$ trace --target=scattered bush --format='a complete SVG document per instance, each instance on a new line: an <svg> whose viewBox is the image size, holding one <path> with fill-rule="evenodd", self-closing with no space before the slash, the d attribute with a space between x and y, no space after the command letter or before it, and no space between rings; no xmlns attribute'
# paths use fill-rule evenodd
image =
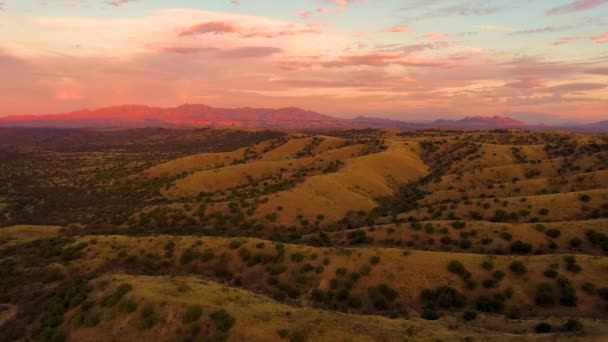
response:
<svg viewBox="0 0 608 342"><path fill-rule="evenodd" d="M186 324L192 323L198 320L199 320L202 315L203 311L202 307L199 305L192 305L188 307L186 311L182 317L182 321L185 325Z"/></svg>
<svg viewBox="0 0 608 342"><path fill-rule="evenodd" d="M553 238L557 238L561 235L561 231L558 229L553 228L545 231L545 234L549 237Z"/></svg>
<svg viewBox="0 0 608 342"><path fill-rule="evenodd" d="M514 273L520 275L527 273L527 269L523 263L519 261L514 261L510 264L509 269Z"/></svg>
<svg viewBox="0 0 608 342"><path fill-rule="evenodd" d="M575 319L569 319L567 322L562 325L562 329L569 332L582 331L583 329L583 324L579 321Z"/></svg>
<svg viewBox="0 0 608 342"><path fill-rule="evenodd" d="M421 312L421 318L425 319L426 320L436 320L440 318L440 314L437 312L433 310L429 309L426 309Z"/></svg>
<svg viewBox="0 0 608 342"><path fill-rule="evenodd" d="M536 325L535 330L536 333L547 333L551 332L552 328L553 327L549 324L544 322Z"/></svg>
<svg viewBox="0 0 608 342"><path fill-rule="evenodd" d="M546 306L553 305L554 301L553 288L551 284L546 282L538 285L536 295L536 304L540 306Z"/></svg>
<svg viewBox="0 0 608 342"><path fill-rule="evenodd" d="M476 319L478 315L476 311L464 311L462 315L462 319L465 321L471 321Z"/></svg>

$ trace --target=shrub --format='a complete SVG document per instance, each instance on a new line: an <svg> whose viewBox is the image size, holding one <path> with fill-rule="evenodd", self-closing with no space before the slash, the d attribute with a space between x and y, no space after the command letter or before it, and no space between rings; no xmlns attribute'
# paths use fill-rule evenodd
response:
<svg viewBox="0 0 608 342"><path fill-rule="evenodd" d="M583 329L583 324L579 321L575 319L569 319L567 322L562 325L562 329L569 332L580 331L584 330Z"/></svg>
<svg viewBox="0 0 608 342"><path fill-rule="evenodd" d="M127 299L123 299L119 304L118 307L119 311L126 313L131 313L137 310L137 304L131 300Z"/></svg>
<svg viewBox="0 0 608 342"><path fill-rule="evenodd" d="M443 308L449 308L454 307L458 308L462 307L466 305L466 297L456 290L448 286L441 286L434 290L428 289L423 289L421 292L421 297L424 301L433 306L439 306Z"/></svg>
<svg viewBox="0 0 608 342"><path fill-rule="evenodd" d="M232 249L237 249L241 246L241 242L237 240L232 240L229 244L229 248Z"/></svg>
<svg viewBox="0 0 608 342"><path fill-rule="evenodd" d="M214 258L214 251L211 249L206 249L201 253L200 257L203 262L207 262Z"/></svg>
<svg viewBox="0 0 608 342"><path fill-rule="evenodd" d="M604 287L597 289L597 294L603 299L608 301L608 287Z"/></svg>
<svg viewBox="0 0 608 342"><path fill-rule="evenodd" d="M591 197L588 195L584 194L580 196L580 199L581 201L586 203L591 201Z"/></svg>
<svg viewBox="0 0 608 342"><path fill-rule="evenodd" d="M569 243L571 248L577 249L580 248L583 242L583 240L577 237L576 237L572 239L571 239Z"/></svg>
<svg viewBox="0 0 608 342"><path fill-rule="evenodd" d="M461 278L465 279L469 279L471 275L466 269L464 265L460 262L456 260L453 260L449 262L448 267L448 271L455 274L459 275Z"/></svg>
<svg viewBox="0 0 608 342"><path fill-rule="evenodd" d="M536 304L540 306L548 306L553 304L554 303L553 296L553 288L551 284L546 282L538 285L536 295Z"/></svg>
<svg viewBox="0 0 608 342"><path fill-rule="evenodd" d="M141 315L143 319L143 322L142 327L145 329L150 329L156 324L157 320L153 304L149 303L148 303L143 306L143 307L141 311Z"/></svg>
<svg viewBox="0 0 608 342"><path fill-rule="evenodd" d="M371 257L370 258L370 262L372 265L377 264L380 262L380 257L375 255Z"/></svg>
<svg viewBox="0 0 608 342"><path fill-rule="evenodd" d="M494 268L494 264L490 261L486 260L481 264L482 268L489 271L493 269Z"/></svg>
<svg viewBox="0 0 608 342"><path fill-rule="evenodd" d="M363 230L359 229L348 233L347 238L349 239L349 243L353 245L356 244L362 244L366 242L367 240L366 232Z"/></svg>
<svg viewBox="0 0 608 342"><path fill-rule="evenodd" d="M192 323L198 320L199 320L202 315L203 311L202 307L199 305L193 305L188 307L186 311L182 317L182 321L185 325L186 324Z"/></svg>
<svg viewBox="0 0 608 342"><path fill-rule="evenodd" d="M440 318L440 314L437 312L433 310L429 309L426 309L421 312L421 318L425 319L426 320L436 320Z"/></svg>
<svg viewBox="0 0 608 342"><path fill-rule="evenodd" d="M483 281L482 284L484 287L485 288L494 288L498 287L498 281L495 279L487 279Z"/></svg>
<svg viewBox="0 0 608 342"><path fill-rule="evenodd" d="M543 208L539 210L539 214L542 215L548 215L549 211L548 209L544 208Z"/></svg>
<svg viewBox="0 0 608 342"><path fill-rule="evenodd" d="M492 277L495 279L500 281L501 280L504 278L505 274L503 271L499 270L492 272Z"/></svg>
<svg viewBox="0 0 608 342"><path fill-rule="evenodd" d="M513 253L522 254L526 254L530 253L532 249L532 245L528 243L525 243L519 240L511 244L511 250Z"/></svg>
<svg viewBox="0 0 608 342"><path fill-rule="evenodd" d="M471 321L476 319L478 315L476 311L464 311L462 315L462 319L465 321Z"/></svg>
<svg viewBox="0 0 608 342"><path fill-rule="evenodd" d="M592 295L596 293L596 288L594 284L589 282L585 282L580 288L588 294Z"/></svg>
<svg viewBox="0 0 608 342"><path fill-rule="evenodd" d="M211 314L211 319L215 322L216 334L216 340L224 341L228 338L228 333L234 324L235 320L228 312L222 309L216 311Z"/></svg>
<svg viewBox="0 0 608 342"><path fill-rule="evenodd" d="M558 273L557 271L551 268L549 268L543 272L544 276L548 278L553 278L557 277Z"/></svg>
<svg viewBox="0 0 608 342"><path fill-rule="evenodd" d="M504 302L501 297L496 295L492 297L484 295L478 298L476 302L476 306L479 311L488 312L501 312L504 308Z"/></svg>
<svg viewBox="0 0 608 342"><path fill-rule="evenodd" d="M183 266L184 265L188 264L200 256L199 252L194 248L192 247L187 249L182 253L182 254L180 258L180 262Z"/></svg>
<svg viewBox="0 0 608 342"><path fill-rule="evenodd" d="M325 294L322 290L318 289L313 289L313 291L311 293L311 297L314 301L319 302L323 302L325 299Z"/></svg>
<svg viewBox="0 0 608 342"><path fill-rule="evenodd" d="M126 293L132 290L132 286L129 284L121 284L113 293L103 298L101 302L101 305L105 307L111 307L117 304L122 298Z"/></svg>
<svg viewBox="0 0 608 342"><path fill-rule="evenodd" d="M553 228L545 231L545 234L550 237L553 238L557 238L561 235L561 231L558 229Z"/></svg>
<svg viewBox="0 0 608 342"><path fill-rule="evenodd" d="M305 257L303 253L298 252L291 255L291 260L295 262L299 262L303 261Z"/></svg>
<svg viewBox="0 0 608 342"><path fill-rule="evenodd" d="M527 273L527 269L523 263L519 261L514 261L510 264L509 269L514 273L520 275Z"/></svg>
<svg viewBox="0 0 608 342"><path fill-rule="evenodd" d="M392 288L388 285L383 283L384 284L380 284L377 288L379 293L387 299L391 301L395 300L398 296L398 293Z"/></svg>
<svg viewBox="0 0 608 342"><path fill-rule="evenodd" d="M536 333L548 333L551 331L552 327L550 324L544 322L536 325L535 329Z"/></svg>
<svg viewBox="0 0 608 342"><path fill-rule="evenodd" d="M501 238L506 241L511 241L512 239L512 234L507 232L501 232L500 235Z"/></svg>
<svg viewBox="0 0 608 342"><path fill-rule="evenodd" d="M241 260L245 262L249 260L251 256L251 253L247 248L243 247L239 249L239 255L241 259Z"/></svg>
<svg viewBox="0 0 608 342"><path fill-rule="evenodd" d="M458 230L460 229L464 229L466 226L466 222L460 221L455 221L451 224L453 228Z"/></svg>
<svg viewBox="0 0 608 342"><path fill-rule="evenodd" d="M576 290L572 284L568 279L564 278L558 278L558 284L562 291L560 299L560 304L564 306L573 307L577 306L577 299Z"/></svg>

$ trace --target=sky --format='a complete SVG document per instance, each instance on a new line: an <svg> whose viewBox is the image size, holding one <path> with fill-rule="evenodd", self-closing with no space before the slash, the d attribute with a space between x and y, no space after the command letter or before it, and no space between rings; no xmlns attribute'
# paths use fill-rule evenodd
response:
<svg viewBox="0 0 608 342"><path fill-rule="evenodd" d="M362 115L416 121L479 115L503 115L533 123L595 122L608 119L608 0L0 0L0 116L53 113L126 104L170 107L186 103L199 103L219 107L298 107L344 118Z"/></svg>

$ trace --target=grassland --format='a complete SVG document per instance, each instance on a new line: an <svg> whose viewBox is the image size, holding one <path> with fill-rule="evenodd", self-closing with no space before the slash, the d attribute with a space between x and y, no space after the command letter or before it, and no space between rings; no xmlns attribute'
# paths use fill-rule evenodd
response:
<svg viewBox="0 0 608 342"><path fill-rule="evenodd" d="M605 340L608 336L608 143L606 135L506 130L479 132L449 131L341 131L310 134L259 131L201 130L192 131L138 130L131 132L28 132L32 137L0 142L4 157L0 172L0 340L96 341L152 339L162 341L283 341L455 341Z"/></svg>

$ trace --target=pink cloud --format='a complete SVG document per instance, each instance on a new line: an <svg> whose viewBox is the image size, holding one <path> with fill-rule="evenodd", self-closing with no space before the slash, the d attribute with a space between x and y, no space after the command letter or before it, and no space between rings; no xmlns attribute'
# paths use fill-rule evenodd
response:
<svg viewBox="0 0 608 342"><path fill-rule="evenodd" d="M283 25L280 29L268 27L258 27L244 28L233 22L206 22L204 23L194 25L181 30L179 34L181 36L199 35L212 34L216 35L231 34L235 34L244 38L256 37L269 38L274 38L282 36L291 36L305 34L319 34L323 32L317 29L307 28L299 29L292 25Z"/></svg>
<svg viewBox="0 0 608 342"><path fill-rule="evenodd" d="M567 44L571 42L580 40L583 38L579 36L573 36L571 37L561 37L556 41L552 44L555 45L555 46Z"/></svg>
<svg viewBox="0 0 608 342"><path fill-rule="evenodd" d="M406 26L398 26L390 28L389 28L384 31L389 32L393 32L395 33L406 32L410 30L410 28Z"/></svg>
<svg viewBox="0 0 608 342"><path fill-rule="evenodd" d="M534 78L520 78L518 81L510 83L505 84L505 87L517 88L524 89L539 88L544 87L544 81L540 79Z"/></svg>
<svg viewBox="0 0 608 342"><path fill-rule="evenodd" d="M430 40L436 40L440 39L444 37L444 34L443 34L436 32L430 32L426 34L425 37Z"/></svg>
<svg viewBox="0 0 608 342"><path fill-rule="evenodd" d="M590 39L594 41L598 44L601 44L608 43L608 32L595 36L590 37Z"/></svg>
<svg viewBox="0 0 608 342"><path fill-rule="evenodd" d="M553 15L566 14L576 12L592 9L602 5L608 3L608 0L578 0L567 4L549 9L546 14Z"/></svg>
<svg viewBox="0 0 608 342"><path fill-rule="evenodd" d="M137 1L135 0L109 0L111 1L107 1L107 3L113 6L118 7L122 5L127 3Z"/></svg>
<svg viewBox="0 0 608 342"><path fill-rule="evenodd" d="M189 46L171 45L145 45L146 49L157 52L163 52L181 54L196 54L204 52L214 51L218 50L216 48L204 47Z"/></svg>
<svg viewBox="0 0 608 342"><path fill-rule="evenodd" d="M300 17L301 17L305 18L311 16L313 13L311 11L305 10L301 10L303 11L298 11L296 14Z"/></svg>
<svg viewBox="0 0 608 342"><path fill-rule="evenodd" d="M210 33L215 34L236 33L240 32L240 28L235 23L229 22L207 22L192 26L181 31L179 35L186 36L184 35L206 34Z"/></svg>
<svg viewBox="0 0 608 342"><path fill-rule="evenodd" d="M382 66L395 65L421 67L433 67L446 66L442 63L432 62L427 61L423 58L406 56L399 52L393 52L377 51L363 54L340 56L338 60L322 63L323 66L329 68L353 66L374 66L378 67Z"/></svg>

